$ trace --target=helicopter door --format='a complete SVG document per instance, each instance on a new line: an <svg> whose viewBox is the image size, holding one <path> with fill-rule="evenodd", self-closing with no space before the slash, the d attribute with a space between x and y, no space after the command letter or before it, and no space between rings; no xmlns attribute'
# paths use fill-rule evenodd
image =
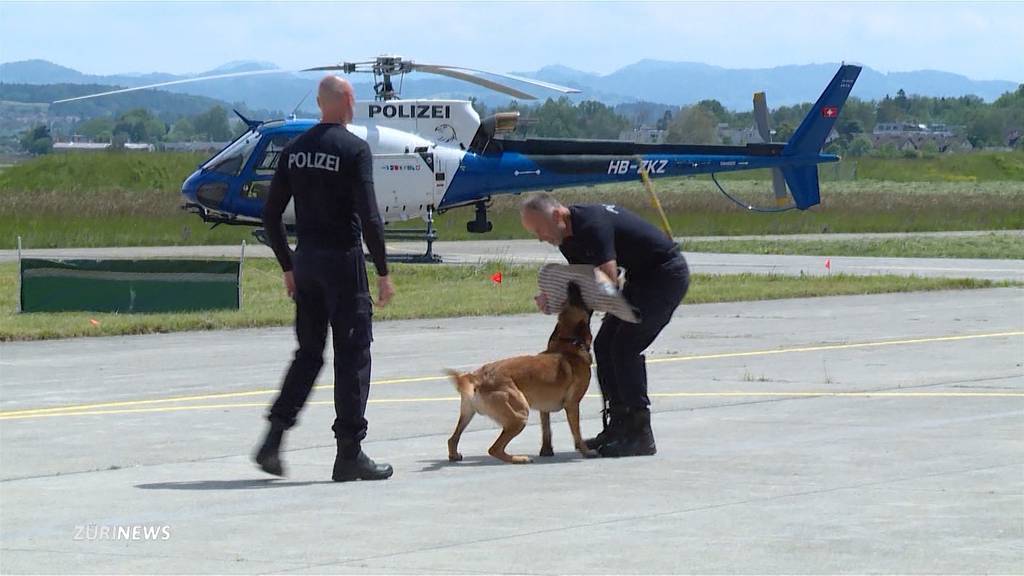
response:
<svg viewBox="0 0 1024 576"><path fill-rule="evenodd" d="M433 166L435 157L429 152L404 154L374 154L374 186L381 215L386 223L408 220L419 217L425 217L428 206L434 204L435 179Z"/></svg>
<svg viewBox="0 0 1024 576"><path fill-rule="evenodd" d="M265 145L257 153L258 160L254 163L250 181L243 185L242 194L243 199L257 201L261 204L265 202L269 192L269 186L278 163L282 149L300 133L277 133L265 139Z"/></svg>

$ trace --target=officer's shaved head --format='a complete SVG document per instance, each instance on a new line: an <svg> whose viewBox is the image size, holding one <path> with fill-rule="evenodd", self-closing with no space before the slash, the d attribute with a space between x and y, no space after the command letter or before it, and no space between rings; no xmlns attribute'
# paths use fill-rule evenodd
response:
<svg viewBox="0 0 1024 576"><path fill-rule="evenodd" d="M521 222L524 228L542 241L555 245L560 245L569 232L566 224L569 212L557 199L544 192L531 195L521 204Z"/></svg>
<svg viewBox="0 0 1024 576"><path fill-rule="evenodd" d="M317 102L321 110L323 122L347 124L353 119L355 96L351 84L345 79L332 75L328 75L321 80L318 89Z"/></svg>
<svg viewBox="0 0 1024 576"><path fill-rule="evenodd" d="M559 201L549 194L541 192L530 195L527 199L522 202L521 211L532 211L548 215L563 205Z"/></svg>

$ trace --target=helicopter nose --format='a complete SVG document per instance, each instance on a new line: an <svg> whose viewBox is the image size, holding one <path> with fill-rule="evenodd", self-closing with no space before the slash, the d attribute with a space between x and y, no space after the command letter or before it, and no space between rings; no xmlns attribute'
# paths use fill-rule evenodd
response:
<svg viewBox="0 0 1024 576"><path fill-rule="evenodd" d="M199 171L196 171L187 178L182 184L181 193L184 201L194 203L198 201L197 196L198 181Z"/></svg>

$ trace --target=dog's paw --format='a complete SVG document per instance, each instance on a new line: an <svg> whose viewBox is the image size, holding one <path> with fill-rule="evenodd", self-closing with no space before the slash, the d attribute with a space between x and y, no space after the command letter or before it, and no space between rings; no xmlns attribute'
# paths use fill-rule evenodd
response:
<svg viewBox="0 0 1024 576"><path fill-rule="evenodd" d="M550 446L542 447L539 453L539 456L544 457L550 457L554 456L553 448Z"/></svg>
<svg viewBox="0 0 1024 576"><path fill-rule="evenodd" d="M454 462L458 462L464 459L461 453L456 452L454 453L450 453L448 457L449 461Z"/></svg>
<svg viewBox="0 0 1024 576"><path fill-rule="evenodd" d="M585 458L597 458L601 455L595 450L592 450L588 448L584 447L579 449L580 454Z"/></svg>
<svg viewBox="0 0 1024 576"><path fill-rule="evenodd" d="M523 464L530 463L533 461L530 457L522 455L511 456L511 463L516 464Z"/></svg>

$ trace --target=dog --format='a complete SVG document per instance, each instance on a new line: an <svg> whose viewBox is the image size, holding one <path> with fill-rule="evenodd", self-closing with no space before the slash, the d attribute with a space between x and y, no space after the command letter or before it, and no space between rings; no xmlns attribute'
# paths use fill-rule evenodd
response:
<svg viewBox="0 0 1024 576"><path fill-rule="evenodd" d="M448 458L454 462L463 460L457 448L462 434L477 412L488 416L502 427L502 431L488 451L490 455L507 463L519 464L533 461L526 455L508 455L505 446L526 427L530 408L541 411L542 441L540 457L553 456L549 413L564 409L576 449L586 457L596 456L596 452L587 448L581 435L579 406L589 387L591 376L591 353L592 337L590 329L591 310L586 307L578 286L572 282L568 287L568 301L559 314L556 326L548 341L547 350L537 355L515 357L486 364L474 372L461 374L453 370L447 371L461 397L460 415L455 429L448 442Z"/></svg>

